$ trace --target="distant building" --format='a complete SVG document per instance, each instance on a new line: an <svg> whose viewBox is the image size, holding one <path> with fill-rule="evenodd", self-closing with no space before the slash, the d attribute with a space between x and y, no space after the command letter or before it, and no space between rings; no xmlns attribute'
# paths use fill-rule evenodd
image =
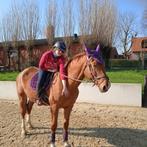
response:
<svg viewBox="0 0 147 147"><path fill-rule="evenodd" d="M131 50L132 52L131 57L135 59L142 59L147 60L147 37L136 37L132 39L132 43Z"/></svg>
<svg viewBox="0 0 147 147"><path fill-rule="evenodd" d="M0 45L0 66L4 66L10 68L8 69L14 70L18 69L18 61L19 63L21 68L19 69L21 70L27 67L28 62L28 53L24 44L26 43L23 41L21 41L20 40L18 49L13 49L12 47L3 48L3 44L1 42ZM38 63L41 56L44 52L50 48L49 43L47 39L38 39L34 41L33 50L33 52L32 57L33 61L32 65L34 65L38 66ZM79 38L76 33L75 35L71 37L71 44L69 45L68 52L70 57L71 57L83 51L83 46L80 42ZM119 57L117 50L115 47L113 47L111 48L110 57L112 59L118 59ZM62 37L56 37L55 39L54 37L53 43L55 43L57 41L65 39ZM18 55L18 51L19 49L19 58ZM11 42L8 43L11 44Z"/></svg>

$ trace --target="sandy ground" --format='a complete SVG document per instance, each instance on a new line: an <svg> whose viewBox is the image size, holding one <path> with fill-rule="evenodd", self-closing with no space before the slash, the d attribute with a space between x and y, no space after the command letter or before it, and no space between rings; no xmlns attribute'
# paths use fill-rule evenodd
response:
<svg viewBox="0 0 147 147"><path fill-rule="evenodd" d="M147 108L128 107L116 106L100 105L94 104L80 103L76 103L74 107L71 115L70 124L69 128L70 128L69 142L71 143L73 147L147 147ZM0 147L49 147L50 122L50 117L49 108L44 106L39 107L39 106L34 105L32 113L32 123L35 129L28 130L26 138L22 139L20 136L20 129L21 121L17 101L12 101L0 100ZM57 147L63 146L62 139L62 128L63 120L62 109L59 114L58 126L56 139L56 143Z"/></svg>

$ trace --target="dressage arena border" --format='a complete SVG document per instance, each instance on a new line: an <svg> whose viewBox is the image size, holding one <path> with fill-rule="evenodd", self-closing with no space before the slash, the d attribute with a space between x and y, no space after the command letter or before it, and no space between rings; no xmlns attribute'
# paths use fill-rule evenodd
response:
<svg viewBox="0 0 147 147"><path fill-rule="evenodd" d="M96 86L92 87L93 83L81 83L79 87L79 95L77 101L78 102L84 102L102 104L118 105L131 106L136 106L141 107L142 105L142 89L141 84L137 84L121 83L112 83L110 89L105 93L101 93ZM16 82L14 81L0 81L0 99L15 100L17 100L18 99L16 91Z"/></svg>

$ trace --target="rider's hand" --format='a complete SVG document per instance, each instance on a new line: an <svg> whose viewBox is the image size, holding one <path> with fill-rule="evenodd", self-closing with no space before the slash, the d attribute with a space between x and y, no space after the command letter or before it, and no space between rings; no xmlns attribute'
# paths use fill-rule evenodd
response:
<svg viewBox="0 0 147 147"><path fill-rule="evenodd" d="M68 96L68 92L69 93L67 88L65 88L67 87L63 88L62 93L62 95L67 96Z"/></svg>
<svg viewBox="0 0 147 147"><path fill-rule="evenodd" d="M66 80L62 80L63 89L62 90L62 95L66 96L64 97L68 96L68 92L69 94L67 87Z"/></svg>

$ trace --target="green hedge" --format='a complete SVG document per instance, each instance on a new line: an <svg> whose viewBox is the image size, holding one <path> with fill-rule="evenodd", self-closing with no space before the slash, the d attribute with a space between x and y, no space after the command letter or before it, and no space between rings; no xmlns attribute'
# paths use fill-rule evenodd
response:
<svg viewBox="0 0 147 147"><path fill-rule="evenodd" d="M141 61L136 60L132 60L118 59L111 59L109 63L110 65L109 64L110 68L111 69L141 69Z"/></svg>

